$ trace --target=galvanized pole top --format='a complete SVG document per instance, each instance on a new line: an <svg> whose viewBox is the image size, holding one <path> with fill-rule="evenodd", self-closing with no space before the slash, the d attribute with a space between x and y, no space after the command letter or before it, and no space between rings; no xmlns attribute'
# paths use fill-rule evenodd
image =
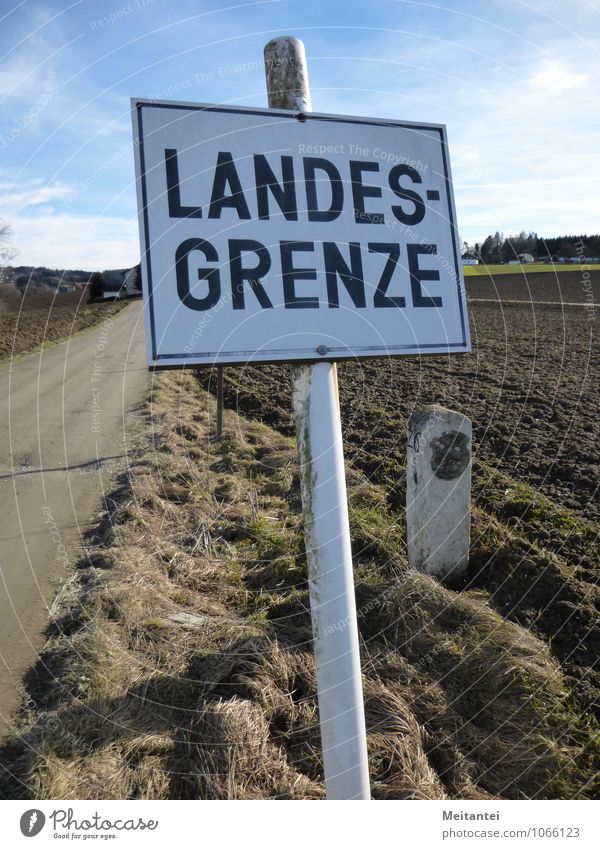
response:
<svg viewBox="0 0 600 849"><path fill-rule="evenodd" d="M270 108L291 109L299 112L312 111L305 48L302 41L293 37L283 36L269 41L264 49L265 66Z"/></svg>

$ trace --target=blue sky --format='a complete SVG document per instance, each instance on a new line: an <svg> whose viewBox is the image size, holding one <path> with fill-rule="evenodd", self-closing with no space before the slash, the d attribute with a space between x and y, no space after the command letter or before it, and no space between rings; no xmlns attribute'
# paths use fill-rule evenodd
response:
<svg viewBox="0 0 600 849"><path fill-rule="evenodd" d="M4 0L0 5L0 218L12 224L18 256L13 263L89 269L127 266L139 261L139 251L129 98L135 96L264 107L266 102L262 49L275 35L296 35L306 43L314 110L447 124L461 238L473 242L498 229L506 233L534 229L542 236L599 231L600 127L597 88L600 71L600 10L592 2L447 0L443 3L402 0L345 1L271 0L235 4L190 0L67 0L43 2Z"/></svg>

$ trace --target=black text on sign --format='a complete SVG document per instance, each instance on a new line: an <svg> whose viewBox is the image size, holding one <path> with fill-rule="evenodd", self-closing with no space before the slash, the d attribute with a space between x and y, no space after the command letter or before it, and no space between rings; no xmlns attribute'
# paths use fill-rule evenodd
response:
<svg viewBox="0 0 600 849"><path fill-rule="evenodd" d="M300 122L294 113L134 101L141 234L150 364L159 367L179 364L333 358L470 350L444 127L406 124L311 114Z"/></svg>

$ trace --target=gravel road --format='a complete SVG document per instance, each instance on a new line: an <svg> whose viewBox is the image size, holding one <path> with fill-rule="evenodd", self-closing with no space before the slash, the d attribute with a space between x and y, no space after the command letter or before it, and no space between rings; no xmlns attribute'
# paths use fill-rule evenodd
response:
<svg viewBox="0 0 600 849"><path fill-rule="evenodd" d="M17 701L19 681L42 647L49 610L59 582L66 576L67 565L81 555L81 538L115 472L123 468L132 446L128 435L136 416L135 409L149 381L145 358L141 300L135 302L95 327L56 346L6 366L0 372L1 423L0 428L0 505L2 520L0 528L0 734L6 730Z"/></svg>

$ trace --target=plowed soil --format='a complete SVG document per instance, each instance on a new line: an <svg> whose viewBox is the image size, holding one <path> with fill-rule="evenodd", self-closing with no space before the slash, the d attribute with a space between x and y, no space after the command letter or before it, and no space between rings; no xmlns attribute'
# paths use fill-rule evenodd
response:
<svg viewBox="0 0 600 849"><path fill-rule="evenodd" d="M519 622L550 643L584 711L599 711L600 602L598 544L600 450L599 445L600 354L598 344L599 311L590 304L600 285L600 273L591 271L589 279L577 273L467 279L473 353L463 355L344 362L338 366L342 419L346 458L374 482L385 485L390 505L402 519L405 491L406 420L416 407L437 402L471 417L474 442L473 515L496 532L494 547L473 535L470 568L464 584L489 594L489 603L507 618ZM290 379L286 366L249 366L226 370L226 405L292 435ZM197 375L204 386L214 389L216 373L201 369Z"/></svg>
<svg viewBox="0 0 600 849"><path fill-rule="evenodd" d="M0 362L9 360L15 356L33 351L41 346L68 338L74 333L102 322L107 317L122 309L126 302L117 303L109 302L87 305L85 301L86 295L80 293L51 295L31 293L26 294L23 299L13 286L0 286Z"/></svg>

